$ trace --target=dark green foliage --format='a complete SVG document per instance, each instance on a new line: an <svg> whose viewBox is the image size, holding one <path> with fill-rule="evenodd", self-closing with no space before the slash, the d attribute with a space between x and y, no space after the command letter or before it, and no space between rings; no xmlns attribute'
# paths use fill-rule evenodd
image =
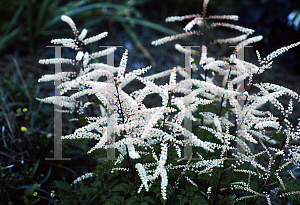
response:
<svg viewBox="0 0 300 205"><path fill-rule="evenodd" d="M286 136L282 133L277 133L273 132L271 133L272 135L271 139L273 139L280 142L284 141L286 138Z"/></svg>
<svg viewBox="0 0 300 205"><path fill-rule="evenodd" d="M78 184L71 186L66 182L62 181L55 181L56 186L60 191L56 193L56 197L63 201L61 204L72 204L76 201L82 204L92 204L97 202L101 202L104 204L176 204L211 204L207 200L200 192L207 192L202 186L197 188L184 179L181 179L178 188L174 189L171 185L176 181L180 172L176 170L170 172L169 180L169 184L167 188L168 200L167 202L162 199L160 191L161 190L159 181L155 181L147 193L144 188L138 195L137 191L141 183L138 177L137 173L135 173L135 182L132 182L129 172L115 171L114 173L110 173L110 169L113 168L113 163L109 161L100 161L94 171L96 177L82 181ZM209 177L204 177L200 176L195 182L203 185L202 179L209 179ZM192 179L194 175L189 174ZM176 161L170 158L171 161Z"/></svg>
<svg viewBox="0 0 300 205"><path fill-rule="evenodd" d="M218 196L220 199L220 203L223 204L223 203L233 205L236 198L236 195L235 194L231 194L231 195L224 196L222 195L218 195Z"/></svg>
<svg viewBox="0 0 300 205"><path fill-rule="evenodd" d="M56 186L57 187L65 191L69 191L71 189L71 185L68 183L64 181L54 181Z"/></svg>
<svg viewBox="0 0 300 205"><path fill-rule="evenodd" d="M128 4L126 0L116 3L113 1L100 1L86 0L79 2L75 2L54 0L43 0L45 1L29 0L24 1L20 0L12 2L1 2L0 5L2 16L0 30L1 35L0 46L0 52L7 51L9 46L19 47L20 44L27 48L24 52L34 53L42 38L50 40L46 36L62 33L57 26L61 15L77 16L80 20L90 19L90 21L86 24L86 28L99 27L99 22L105 22L105 27L107 27L107 22L119 22L125 26L129 23L130 27L126 27L130 36L136 36L132 29L136 24L152 28L163 32L170 35L176 32L144 19L140 13L135 7L141 6L145 2L141 2L133 4ZM152 58L145 48L143 46L137 39L132 39L143 52ZM89 17L97 15L99 16L92 21Z"/></svg>
<svg viewBox="0 0 300 205"><path fill-rule="evenodd" d="M44 166L44 158L51 157L51 144L53 147L53 140L49 139L49 133L53 126L53 118L51 118L51 108L46 106L42 108L41 104L33 99L38 94L37 89L37 82L25 82L18 66L16 66L16 71L12 73L7 73L0 76L0 93L1 97L0 106L0 122L1 126L0 149L0 168L0 198L3 203L7 204L11 203L16 204L34 204L40 201L42 196L49 195L42 186L48 181L51 174L51 166Z"/></svg>

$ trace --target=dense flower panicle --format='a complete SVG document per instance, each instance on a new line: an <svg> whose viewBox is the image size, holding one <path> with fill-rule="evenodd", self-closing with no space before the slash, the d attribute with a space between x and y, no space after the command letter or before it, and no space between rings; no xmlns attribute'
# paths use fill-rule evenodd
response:
<svg viewBox="0 0 300 205"><path fill-rule="evenodd" d="M160 172L161 178L161 193L164 200L167 200L166 187L167 189L168 181L167 172L165 167L162 167Z"/></svg>
<svg viewBox="0 0 300 205"><path fill-rule="evenodd" d="M204 16L209 2L209 0L204 0L203 3L203 16Z"/></svg>
<svg viewBox="0 0 300 205"><path fill-rule="evenodd" d="M223 69L220 67L224 67L228 65L228 62L219 60L209 63L203 67L204 70L208 70L209 69L214 70L223 74L224 75L228 75L229 73L229 71Z"/></svg>
<svg viewBox="0 0 300 205"><path fill-rule="evenodd" d="M76 102L75 100L70 98L66 96L52 96L54 97L49 97L42 99L36 98L40 101L41 101L45 103L51 103L62 107L66 107L70 109L70 110L74 110L76 106Z"/></svg>
<svg viewBox="0 0 300 205"><path fill-rule="evenodd" d="M279 123L278 122L270 121L265 121L257 123L254 127L256 129L260 129L266 127L273 127L275 129L280 129L281 127Z"/></svg>
<svg viewBox="0 0 300 205"><path fill-rule="evenodd" d="M55 58L51 59L40 59L39 62L41 64L59 64L63 63L75 65L75 63L76 65L75 60L71 59L59 58Z"/></svg>
<svg viewBox="0 0 300 205"><path fill-rule="evenodd" d="M79 101L83 96L94 95L99 102L100 117L85 117L87 124L75 130L73 134L66 135L61 139L94 139L98 142L88 151L88 155L98 149L117 149L119 154L113 170L130 171L135 168L142 182L138 192L139 194L143 187L148 191L155 180L161 180L161 196L167 201L168 172L175 169L182 170L181 174L192 184L201 189L186 173L193 172L199 175L211 175L217 170L231 170L248 176L248 183L238 179L230 183L230 188L247 192L253 195L237 196L236 202L242 200L259 196L271 204L275 197L282 197L300 192L283 192L288 188L285 179L281 174L289 165L300 165L300 147L291 143L299 140L300 121L296 127L288 120L293 111L293 99L300 101L300 97L296 92L278 85L267 83L253 83L253 76L262 73L273 64L271 60L289 49L298 46L300 42L284 47L273 52L262 60L258 52L259 67L253 64L237 58L237 53L242 47L261 40L263 36L258 36L247 39L254 30L227 23L219 22L208 24L208 20L232 20L237 21L238 17L234 15L211 16L204 17L209 0L204 0L202 15L196 14L192 15L169 17L166 22L180 21L192 19L184 28L185 33L166 37L152 42L152 45L158 45L192 35L201 35L200 31L191 31L196 24L207 29L218 27L226 27L245 33L239 36L225 39L216 39L211 43L238 43L234 53L229 57L217 58L211 57L206 45L201 45L201 52L190 50L191 54L200 57L199 64L193 63L192 70L200 72L201 79L192 79L189 73L183 68L179 66L147 77L142 76L152 67L150 66L125 73L129 51L126 48L118 67L101 63L94 63L93 59L113 53L117 47L111 47L95 53L89 53L83 46L97 41L107 36L107 31L86 39L88 31L84 28L79 36L75 24L71 18L63 15L61 19L70 25L75 35L75 39L53 39L51 43L67 46L77 51L73 59L56 58L52 59L40 59L40 64L50 64L65 63L80 66L80 72L64 72L42 76L38 82L62 81L57 88L61 89L60 95L37 100L67 108L64 112L72 112L77 109L80 114L93 103ZM182 158L178 160L176 165L171 164L172 159L168 158L174 149L179 158L183 157L181 151L184 146L195 146L200 148L203 152L216 155L207 159L207 154L198 154L200 160L192 161L192 154L185 165ZM161 106L149 108L145 105L145 99L151 94L158 94L161 98ZM269 112L259 109L267 103L271 103L284 117L284 123L280 123L278 118ZM140 81L145 86L128 94L123 89L134 80ZM198 132L210 133L209 137L194 132L194 126L191 130L183 125L189 120L197 125ZM256 177L263 184L263 191L251 187L250 179ZM270 130L284 135L284 142L278 142L270 135ZM286 95L291 98L287 108L280 101L280 97ZM271 183L278 184L281 192L277 191L266 191ZM167 84L160 85L154 81L166 76L170 77ZM212 187L202 190L208 201L212 194ZM117 167L122 165L123 160L131 161L134 165L129 168ZM94 173L88 173L74 180L74 184L88 177L92 177ZM154 158L152 163L138 163L146 156ZM181 52L186 53L187 49L176 43L175 48ZM243 81L249 79L248 87L241 91ZM230 155L235 157L231 165L225 163ZM257 153L253 152L253 144L263 149ZM227 188L214 187L216 194ZM267 156L266 162L260 161L263 155ZM77 91L67 96L71 89ZM230 118L231 114L235 115L235 121ZM255 87L258 91L251 91L251 87ZM178 82L181 76L186 78ZM210 107L219 107L213 111ZM279 157L282 161L276 164ZM193 56L190 63L195 61ZM233 144L238 145L238 149Z"/></svg>
<svg viewBox="0 0 300 205"><path fill-rule="evenodd" d="M54 80L64 81L68 81L71 79L68 77L72 77L76 75L76 72L59 72L61 73L51 74L47 74L42 76L38 81L39 82L46 82Z"/></svg>
<svg viewBox="0 0 300 205"><path fill-rule="evenodd" d="M135 165L135 167L138 171L138 173L146 190L147 191L149 190L147 182L147 180L148 182L146 173L145 169L142 164L138 163Z"/></svg>
<svg viewBox="0 0 300 205"><path fill-rule="evenodd" d="M61 18L61 20L65 22L71 27L73 32L76 38L78 35L78 31L74 22L71 18L65 15L62 15Z"/></svg>
<svg viewBox="0 0 300 205"><path fill-rule="evenodd" d="M279 144L265 133L272 127L277 132L281 131L287 134L285 145L291 144L289 138L297 136L288 126L292 125L287 121L286 123L287 127L284 131L278 120L278 119L268 112L264 112L259 110L261 106L267 103L272 103L286 118L292 114L292 99L287 109L279 102L278 98L284 95L287 95L299 101L299 95L286 88L280 86L267 84L253 84L253 75L260 74L272 66L272 59L291 48L299 45L299 42L279 49L261 60L259 53L257 52L260 67L250 63L237 59L235 55L227 59L221 60L216 60L213 58L207 58L207 48L203 44L201 55L200 64L204 70L213 70L224 76L222 86L224 88L228 87L222 91L217 88L213 79L205 75L200 74L207 83L203 88L199 82L192 84L203 90L198 91L199 96L218 101L214 96L222 96L222 106L226 106L227 99L234 108L234 112L237 117L237 123L240 127L237 133L237 143L245 151L245 154L238 153L237 157L240 164L249 163L256 169L261 171L256 173L250 170L236 169L235 170L249 174L249 182L250 180L250 175L257 176L266 182L271 175L271 167L275 167L275 160L261 139L271 144ZM237 30L246 34L231 38L225 39L217 39L212 43L236 43L240 42L235 49L235 54L243 47L261 40L263 36L258 36L247 39L249 34L253 34L254 30L227 23L218 23L207 24L206 20L218 19L237 20L238 16L211 16L205 18L205 12L208 1L204 1L204 6L203 15L194 15L179 17L171 17L166 19L166 21L180 21L193 18L184 28L186 32L191 30L195 24L202 26L208 25L208 28L221 27L227 27ZM222 135L222 123L217 116L211 117L201 112L205 120L201 121L206 125L200 127L212 133L222 142L230 142ZM169 126L172 126L174 133L179 131L175 125L182 122L184 118L194 119L191 115L187 115L182 111L186 108L184 103L185 99L182 97L172 99L171 102L176 105L179 109L178 115L172 119L173 124L169 122L165 123ZM237 182L232 184L232 188L243 190L252 193L253 195L243 197L239 197L236 201L257 196L265 197L269 205L273 199L268 192L259 193L250 187L250 183ZM245 101L243 107L238 100L240 95L237 91L240 83L249 78L249 86L259 87L260 92L252 94L246 91L242 93ZM184 87L190 83L174 83L174 70L170 77L170 85L177 85L175 91L189 95L190 92ZM195 163L198 168L204 166L206 168L196 173L200 174L211 172L217 161L209 164L203 161ZM288 164L299 161L300 149L293 149L292 154L294 157L278 168L278 172L285 168ZM247 142L258 143L257 138L260 141L265 150L255 155L253 153ZM256 161L256 158L267 153L269 160L266 166ZM167 37L151 43L155 45L161 44L173 39ZM286 189L283 180L278 174L277 179L283 190ZM224 146L222 148L222 155L233 148ZM284 150L277 150L275 155L281 155L286 158ZM175 48L181 52L185 52L184 48L176 43ZM214 125L214 129L206 127L209 120ZM225 91L235 91L235 93L225 95ZM188 136L188 132L181 132L184 136ZM262 175L261 172L266 172L266 176ZM200 142L194 141L194 146ZM193 99L190 95L189 100ZM185 72L179 71L180 74ZM232 89L237 86L236 90ZM195 138L189 137L195 140Z"/></svg>
<svg viewBox="0 0 300 205"><path fill-rule="evenodd" d="M214 123L218 132L222 132L221 122L220 121L218 117L216 115L214 118Z"/></svg>
<svg viewBox="0 0 300 205"><path fill-rule="evenodd" d="M213 44L220 43L218 44L227 43L235 43L245 40L248 36L248 34L244 34L236 37L224 39L217 39L212 42Z"/></svg>
<svg viewBox="0 0 300 205"><path fill-rule="evenodd" d="M92 171L91 173L87 173L79 177L75 180L73 181L72 185L75 184L76 184L81 181L87 178L91 178L92 177L94 173Z"/></svg>
<svg viewBox="0 0 300 205"><path fill-rule="evenodd" d="M198 14L192 14L194 15L179 16L174 16L166 18L165 21L168 22L182 21L186 19L196 18L202 16Z"/></svg>
<svg viewBox="0 0 300 205"><path fill-rule="evenodd" d="M118 70L119 69L113 66L102 63L94 63L90 64L87 66L85 71L83 72L88 73L90 73L88 72L93 70L96 72L92 74L96 74L98 71L95 70L100 70L99 72L101 72L101 70L105 70L109 71L113 73L117 72ZM96 78L97 77L93 78L96 79Z"/></svg>
<svg viewBox="0 0 300 205"><path fill-rule="evenodd" d="M204 25L203 23L203 19L202 17L198 17L194 19L186 25L184 29L186 33L187 32L190 31L195 24L200 25L198 26L202 26Z"/></svg>
<svg viewBox="0 0 300 205"><path fill-rule="evenodd" d="M90 56L88 52L84 52L86 53L84 54L82 64L83 68L86 68L88 65L90 58Z"/></svg>
<svg viewBox="0 0 300 205"><path fill-rule="evenodd" d="M258 175L256 172L249 170L235 169L232 170L235 172L240 172L250 174L256 176Z"/></svg>
<svg viewBox="0 0 300 205"><path fill-rule="evenodd" d="M180 52L185 53L189 53L197 55L199 55L199 52L191 49L190 50L186 49L182 46L180 44L176 44L175 47L175 49L179 51Z"/></svg>
<svg viewBox="0 0 300 205"><path fill-rule="evenodd" d="M212 15L206 18L209 19L222 19L231 20L238 21L238 18L240 18L236 15Z"/></svg>
<svg viewBox="0 0 300 205"><path fill-rule="evenodd" d="M273 59L285 52L292 48L296 47L296 46L300 45L300 40L299 42L292 44L288 46L285 46L273 52L268 55L267 56L267 57L263 59L263 63L265 61L271 62L270 61Z"/></svg>
<svg viewBox="0 0 300 205"><path fill-rule="evenodd" d="M83 58L84 54L82 51L79 51L76 56L76 61L79 61Z"/></svg>
<svg viewBox="0 0 300 205"><path fill-rule="evenodd" d="M85 45L101 40L103 38L105 38L108 34L108 32L104 32L102 33L92 37L86 38L88 39L83 40L83 42Z"/></svg>
<svg viewBox="0 0 300 205"><path fill-rule="evenodd" d="M258 131L252 130L247 131L253 136L259 137L258 138L268 142L268 143L272 144L276 144L277 142L275 140L271 140L269 136L265 135Z"/></svg>
<svg viewBox="0 0 300 205"><path fill-rule="evenodd" d="M202 52L201 53L201 58L199 64L202 66L208 62L206 62L207 58L207 48L204 44L201 48Z"/></svg>
<svg viewBox="0 0 300 205"><path fill-rule="evenodd" d="M242 48L245 46L247 46L247 45L255 43L262 40L263 38L263 36L259 35L260 36L256 36L243 41L236 46L235 53L236 53Z"/></svg>
<svg viewBox="0 0 300 205"><path fill-rule="evenodd" d="M134 144L127 144L128 151L129 153L129 157L132 159L139 159L140 157L140 156L136 151L133 145Z"/></svg>
<svg viewBox="0 0 300 205"><path fill-rule="evenodd" d="M243 190L251 193L256 195L257 196L263 196L265 195L260 194L252 189L250 188L244 183L242 185L236 184L234 184L232 183L231 187L235 189Z"/></svg>
<svg viewBox="0 0 300 205"><path fill-rule="evenodd" d="M98 52L92 53L90 56L89 55L90 59L98 58L102 56L105 56L109 54L114 52L117 48L115 47L111 47L109 48L108 48L104 50Z"/></svg>
<svg viewBox="0 0 300 205"><path fill-rule="evenodd" d="M107 132L105 132L100 139L100 140L94 147L90 149L87 153L88 154L94 151L94 150L102 148L108 140L109 135L108 137Z"/></svg>
<svg viewBox="0 0 300 205"><path fill-rule="evenodd" d="M218 23L213 23L209 25L210 28L219 27L226 27L239 31L243 33L250 34L254 33L254 30L252 29L247 28L240 26L239 26L232 24L228 23L224 23L216 22Z"/></svg>
<svg viewBox="0 0 300 205"><path fill-rule="evenodd" d="M168 146L167 148L168 144L166 143L162 143L161 146L161 152L159 161L158 166L160 167L164 167L166 163L167 158Z"/></svg>
<svg viewBox="0 0 300 205"><path fill-rule="evenodd" d="M170 36L165 37L161 39L151 42L151 44L156 46L159 45L163 44L167 42L175 40L186 37L192 35L201 35L201 32L197 31L190 31L192 32L188 32L181 34Z"/></svg>
<svg viewBox="0 0 300 205"><path fill-rule="evenodd" d="M79 36L78 35L78 40L81 41L85 38L88 32L87 29L83 29Z"/></svg>
<svg viewBox="0 0 300 205"><path fill-rule="evenodd" d="M122 82L123 81L126 67L128 58L128 51L126 48L125 51L122 57L119 68L118 75L117 77L119 82Z"/></svg>
<svg viewBox="0 0 300 205"><path fill-rule="evenodd" d="M72 49L76 49L76 50L78 49L78 45L76 45L76 41L73 39L54 39L50 41L52 42L50 43L55 44L61 44L66 47L68 47Z"/></svg>

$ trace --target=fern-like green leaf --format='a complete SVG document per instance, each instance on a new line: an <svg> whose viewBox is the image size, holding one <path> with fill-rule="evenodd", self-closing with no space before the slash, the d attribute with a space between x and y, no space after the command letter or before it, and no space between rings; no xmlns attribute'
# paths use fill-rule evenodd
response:
<svg viewBox="0 0 300 205"><path fill-rule="evenodd" d="M55 180L54 182L57 187L65 191L69 191L71 189L71 185L68 183L64 181L59 181Z"/></svg>
<svg viewBox="0 0 300 205"><path fill-rule="evenodd" d="M155 204L155 203L152 198L153 197L148 196L144 196L146 197L143 197L143 201L144 200L151 203L151 204Z"/></svg>
<svg viewBox="0 0 300 205"><path fill-rule="evenodd" d="M114 195L113 197L105 202L104 205L110 205L114 204L112 205L124 204L124 197L122 196Z"/></svg>
<svg viewBox="0 0 300 205"><path fill-rule="evenodd" d="M115 185L112 189L111 191L122 191L126 193L127 193L128 189L128 184L125 183L122 183Z"/></svg>
<svg viewBox="0 0 300 205"><path fill-rule="evenodd" d="M135 203L133 202L137 202L137 200L135 196L133 196L127 199L125 204L127 205L131 205Z"/></svg>

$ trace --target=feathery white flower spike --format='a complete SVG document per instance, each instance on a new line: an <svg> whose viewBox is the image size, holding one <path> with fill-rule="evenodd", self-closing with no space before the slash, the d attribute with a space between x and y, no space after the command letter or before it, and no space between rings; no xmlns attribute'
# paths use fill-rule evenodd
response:
<svg viewBox="0 0 300 205"><path fill-rule="evenodd" d="M71 27L73 32L76 38L78 35L78 31L74 22L69 16L63 15L61 16L61 20L65 22Z"/></svg>
<svg viewBox="0 0 300 205"><path fill-rule="evenodd" d="M238 31L248 34L250 34L254 33L254 30L252 29L247 28L240 26L239 26L232 24L228 23L224 23L216 22L218 23L213 23L209 25L210 28L217 27L226 27L237 30Z"/></svg>
<svg viewBox="0 0 300 205"><path fill-rule="evenodd" d="M79 61L82 59L83 55L84 55L82 51L79 51L76 56L76 60Z"/></svg>
<svg viewBox="0 0 300 205"><path fill-rule="evenodd" d="M198 14L192 14L194 15L179 16L174 16L166 18L165 21L168 22L183 21L183 20L188 19L200 17L202 16Z"/></svg>
<svg viewBox="0 0 300 205"><path fill-rule="evenodd" d="M95 36L90 37L84 40L83 41L84 45L88 45L87 44L95 42L101 40L101 39L106 37L108 34L108 32L104 32Z"/></svg>
<svg viewBox="0 0 300 205"><path fill-rule="evenodd" d="M78 37L78 40L81 41L85 38L88 32L87 29L83 29L81 33Z"/></svg>
<svg viewBox="0 0 300 205"><path fill-rule="evenodd" d="M168 181L167 172L165 167L163 166L161 169L160 173L161 177L161 193L164 200L167 200L166 187L167 189Z"/></svg>
<svg viewBox="0 0 300 205"><path fill-rule="evenodd" d="M148 193L149 188L148 187L147 180L148 182L147 177L147 175L144 167L141 163L137 163L135 166L135 167L137 170L143 185L144 185L145 188Z"/></svg>
<svg viewBox="0 0 300 205"><path fill-rule="evenodd" d="M159 45L163 44L167 42L175 40L186 37L192 35L200 35L202 34L198 31L190 31L192 32L188 32L181 34L174 35L165 37L151 42L151 44L156 46Z"/></svg>
<svg viewBox="0 0 300 205"><path fill-rule="evenodd" d="M238 21L238 18L240 18L236 15L212 15L207 18L208 19L224 19L229 20Z"/></svg>
<svg viewBox="0 0 300 205"><path fill-rule="evenodd" d="M263 36L259 35L260 36L256 36L243 41L237 45L235 49L235 53L237 53L241 48L250 44L252 44L262 40L263 38Z"/></svg>

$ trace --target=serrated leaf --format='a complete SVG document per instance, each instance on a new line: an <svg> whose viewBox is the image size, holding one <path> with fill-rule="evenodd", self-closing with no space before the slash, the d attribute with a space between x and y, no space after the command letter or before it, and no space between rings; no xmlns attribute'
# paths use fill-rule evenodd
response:
<svg viewBox="0 0 300 205"><path fill-rule="evenodd" d="M114 195L111 199L107 200L104 204L107 205L111 205L111 204L115 205L124 204L124 197L122 196Z"/></svg>
<svg viewBox="0 0 300 205"><path fill-rule="evenodd" d="M92 184L91 182L91 186L96 187L101 187L102 186L102 182L98 180L96 182L95 180Z"/></svg>
<svg viewBox="0 0 300 205"><path fill-rule="evenodd" d="M184 205L188 200L188 197L187 199L184 195L184 198L181 194L178 198L179 198L180 205Z"/></svg>
<svg viewBox="0 0 300 205"><path fill-rule="evenodd" d="M192 199L190 204L195 205L201 204L202 205L209 205L209 204L206 199L202 196L198 195L194 195L193 199Z"/></svg>
<svg viewBox="0 0 300 205"><path fill-rule="evenodd" d="M125 203L126 205L130 205L137 201L135 197L133 196L129 198L125 201Z"/></svg>
<svg viewBox="0 0 300 205"><path fill-rule="evenodd" d="M71 185L68 183L64 181L59 181L55 180L54 182L57 187L65 191L69 191L71 189Z"/></svg>
<svg viewBox="0 0 300 205"><path fill-rule="evenodd" d="M282 133L277 133L273 132L271 138L269 138L280 142L281 142L285 140L285 135Z"/></svg>
<svg viewBox="0 0 300 205"><path fill-rule="evenodd" d="M84 185L81 185L80 189L80 193L78 194L93 194L97 192L97 188L93 187L93 188L88 187Z"/></svg>
<svg viewBox="0 0 300 205"><path fill-rule="evenodd" d="M111 201L107 201L102 205L116 205Z"/></svg>
<svg viewBox="0 0 300 205"><path fill-rule="evenodd" d="M115 185L112 189L111 191L121 191L125 192L128 191L128 184L122 183Z"/></svg>
<svg viewBox="0 0 300 205"><path fill-rule="evenodd" d="M152 198L153 197L148 196L144 196L143 199L144 200L151 203L151 204L155 204L155 203Z"/></svg>

